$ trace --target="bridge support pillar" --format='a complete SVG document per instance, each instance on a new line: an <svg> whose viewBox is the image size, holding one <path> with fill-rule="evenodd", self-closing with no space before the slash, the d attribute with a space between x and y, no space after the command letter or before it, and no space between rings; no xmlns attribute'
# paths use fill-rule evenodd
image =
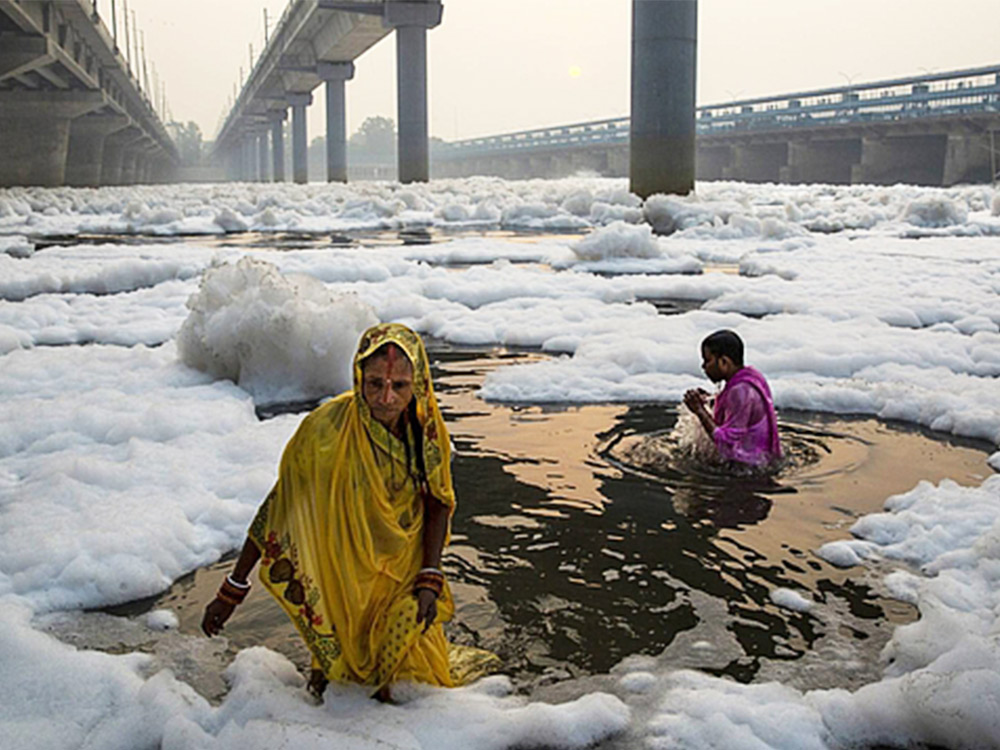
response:
<svg viewBox="0 0 1000 750"><path fill-rule="evenodd" d="M697 17L697 0L633 0L630 154L630 190L644 198L656 193L686 194L694 189L695 171L695 104Z"/></svg>
<svg viewBox="0 0 1000 750"><path fill-rule="evenodd" d="M305 185L308 181L307 130L306 109L312 102L312 94L307 93L303 94L293 94L288 97L288 102L292 109L292 148L293 178L296 183Z"/></svg>
<svg viewBox="0 0 1000 750"><path fill-rule="evenodd" d="M284 122L287 117L287 111L283 109L279 111L273 111L269 114L272 158L272 181L277 182L285 182L285 145Z"/></svg>
<svg viewBox="0 0 1000 750"><path fill-rule="evenodd" d="M733 158L733 149L729 145L723 146L703 147L698 149L697 164L697 180L720 180L724 178L724 172L726 168L731 166Z"/></svg>
<svg viewBox="0 0 1000 750"><path fill-rule="evenodd" d="M260 182L269 182L269 166L268 135L266 131L261 131L255 138L257 146L258 164L258 178Z"/></svg>
<svg viewBox="0 0 1000 750"><path fill-rule="evenodd" d="M440 24L443 8L439 0L425 0L425 2L389 2L385 4L384 25L395 28L397 45L397 64L398 178L401 183L424 182L429 179L429 155L426 57L427 30Z"/></svg>
<svg viewBox="0 0 1000 750"><path fill-rule="evenodd" d="M347 81L353 78L356 69L352 62L334 63L327 63L317 65L317 73L320 79L325 81L326 109L326 137L327 181L346 183L348 179L345 88Z"/></svg>
<svg viewBox="0 0 1000 750"><path fill-rule="evenodd" d="M131 121L127 115L97 115L91 114L73 120L70 127L65 177L65 184L69 186L82 187L96 187L102 184L105 145L109 136L128 127Z"/></svg>
<svg viewBox="0 0 1000 750"><path fill-rule="evenodd" d="M943 184L945 158L948 139L946 135L925 135L897 137L865 137L862 142L861 162L852 168L851 184L868 184L889 185L902 182L921 185L938 186Z"/></svg>
<svg viewBox="0 0 1000 750"><path fill-rule="evenodd" d="M989 133L949 133L944 166L943 183L946 187L961 183L983 183L992 181L990 154L991 146Z"/></svg>
<svg viewBox="0 0 1000 750"><path fill-rule="evenodd" d="M733 149L733 163L729 166L723 168L723 179L750 182L779 182L781 169L787 165L788 153L788 146L786 142L749 145L745 144L735 145Z"/></svg>
<svg viewBox="0 0 1000 750"><path fill-rule="evenodd" d="M609 150L608 157L608 176L615 177L627 177L629 173L630 158L628 146L614 146Z"/></svg>
<svg viewBox="0 0 1000 750"><path fill-rule="evenodd" d="M850 184L853 166L861 162L862 143L859 138L824 141L791 141L788 145L788 164L779 170L779 182L796 184L809 183Z"/></svg>
<svg viewBox="0 0 1000 750"><path fill-rule="evenodd" d="M137 163L139 152L135 147L130 147L125 149L123 156L119 184L124 185L130 185L135 184Z"/></svg>
<svg viewBox="0 0 1000 750"><path fill-rule="evenodd" d="M257 165L255 149L255 143L253 135L245 132L241 140L242 164L242 180L246 182L253 182L257 180Z"/></svg>
<svg viewBox="0 0 1000 750"><path fill-rule="evenodd" d="M125 152L132 145L143 138L141 131L134 127L129 127L107 137L104 143L104 149L102 157L101 178L101 184L106 186L123 184L122 176Z"/></svg>
<svg viewBox="0 0 1000 750"><path fill-rule="evenodd" d="M46 92L24 91L6 91L0 99L0 187L35 185L53 187L65 184L66 164L72 120L104 106L106 99L102 91L58 91Z"/></svg>

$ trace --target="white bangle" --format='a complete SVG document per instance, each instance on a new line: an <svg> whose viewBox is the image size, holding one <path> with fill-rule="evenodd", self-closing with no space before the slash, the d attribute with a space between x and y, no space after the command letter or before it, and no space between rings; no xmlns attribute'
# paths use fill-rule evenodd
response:
<svg viewBox="0 0 1000 750"><path fill-rule="evenodd" d="M439 575L444 576L443 571L437 568L431 567L425 567L420 569L419 573L423 573L427 572L434 573Z"/></svg>
<svg viewBox="0 0 1000 750"><path fill-rule="evenodd" d="M238 589L244 590L248 589L252 586L249 581L245 582L238 582L233 579L231 575L227 575L226 580L228 583Z"/></svg>

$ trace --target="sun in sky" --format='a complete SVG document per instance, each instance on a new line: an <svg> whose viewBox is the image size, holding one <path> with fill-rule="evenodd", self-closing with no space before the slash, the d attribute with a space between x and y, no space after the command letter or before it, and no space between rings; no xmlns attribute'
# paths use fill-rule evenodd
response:
<svg viewBox="0 0 1000 750"><path fill-rule="evenodd" d="M582 70L580 66L576 65L571 65L569 68L569 76L572 78L579 78L582 74Z"/></svg>

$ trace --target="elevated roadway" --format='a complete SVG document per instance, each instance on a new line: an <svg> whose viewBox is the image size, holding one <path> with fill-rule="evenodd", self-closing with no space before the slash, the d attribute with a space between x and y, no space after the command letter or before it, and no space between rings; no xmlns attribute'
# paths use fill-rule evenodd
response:
<svg viewBox="0 0 1000 750"><path fill-rule="evenodd" d="M0 186L30 185L51 186L99 186L168 180L179 161L176 146L144 93L91 0L62 0L56 3L39 0L0 0Z"/></svg>
<svg viewBox="0 0 1000 750"><path fill-rule="evenodd" d="M307 149L306 108L311 104L313 91L322 84L326 85L327 147L328 180L347 181L345 105L345 83L354 77L356 58L395 30L397 46L399 173L401 181L427 180L429 173L427 119L426 32L441 22L443 8L440 0L292 0L225 118L215 140L214 157L227 165L230 179L282 181L285 175L285 122L291 108L293 176L296 182L307 182Z"/></svg>
<svg viewBox="0 0 1000 750"><path fill-rule="evenodd" d="M991 181L1000 168L1000 65L995 65L697 107L696 125L697 177L702 180L727 179L758 182L868 184L906 183L936 185ZM629 117L549 127L447 143L434 151L434 176L496 175L510 178L561 177L585 170L615 177L628 175L630 128Z"/></svg>

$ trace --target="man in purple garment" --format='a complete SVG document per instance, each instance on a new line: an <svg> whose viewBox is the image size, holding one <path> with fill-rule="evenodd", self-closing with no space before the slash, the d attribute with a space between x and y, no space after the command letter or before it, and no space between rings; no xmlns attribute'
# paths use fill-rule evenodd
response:
<svg viewBox="0 0 1000 750"><path fill-rule="evenodd" d="M726 385L715 401L713 412L709 413L707 403L710 394L701 389L693 389L685 392L684 403L696 416L714 442L721 459L758 467L766 467L781 457L781 449L771 391L763 375L755 369L744 365L744 345L739 336L731 330L720 330L709 335L702 343L702 369L713 382L725 381Z"/></svg>

